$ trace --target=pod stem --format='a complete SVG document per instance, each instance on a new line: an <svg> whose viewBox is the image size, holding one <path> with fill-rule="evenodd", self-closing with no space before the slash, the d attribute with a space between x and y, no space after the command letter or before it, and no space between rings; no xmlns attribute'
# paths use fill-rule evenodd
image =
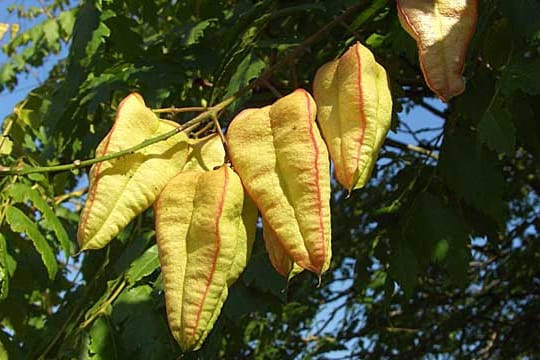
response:
<svg viewBox="0 0 540 360"><path fill-rule="evenodd" d="M0 176L17 175L25 175L35 173L44 173L62 171L67 171L84 167L90 166L97 163L110 160L134 153L139 150L159 142L164 141L179 133L186 131L188 132L194 129L201 122L209 118L217 117L217 114L231 104L235 100L234 96L226 99L220 103L206 110L184 124L172 130L152 138L146 140L136 145L120 151L86 160L75 160L71 163L51 166L23 168L0 168Z"/></svg>

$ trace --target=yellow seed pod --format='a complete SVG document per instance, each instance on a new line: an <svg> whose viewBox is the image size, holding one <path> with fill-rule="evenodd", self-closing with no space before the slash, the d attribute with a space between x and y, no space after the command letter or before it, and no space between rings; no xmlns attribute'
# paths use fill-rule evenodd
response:
<svg viewBox="0 0 540 360"><path fill-rule="evenodd" d="M224 164L225 156L225 150L221 141L221 139L216 133L204 139L190 139L189 146L189 151L186 163L183 170L190 170L209 171Z"/></svg>
<svg viewBox="0 0 540 360"><path fill-rule="evenodd" d="M397 0L398 17L402 26L417 42L420 66L426 82L430 89L434 92L444 101L448 101L453 97L462 93L466 89L462 74L468 46L476 27L477 13L477 0L435 0L431 1L419 0Z"/></svg>
<svg viewBox="0 0 540 360"><path fill-rule="evenodd" d="M371 51L359 43L355 43L340 59L325 64L317 71L314 81L314 96L318 109L317 119L334 165L336 180L349 191L363 187L368 181L380 150L391 124L392 100L385 71L383 67L376 62Z"/></svg>
<svg viewBox="0 0 540 360"><path fill-rule="evenodd" d="M247 264L255 234L257 213L256 207L245 194L240 179L229 167L223 166L216 170L205 172L194 170L181 172L168 183L154 205L158 249L162 270L168 322L173 335L184 351L195 350L201 346L216 320L228 293L228 288L240 275Z"/></svg>
<svg viewBox="0 0 540 360"><path fill-rule="evenodd" d="M262 221L263 236L270 261L273 266L279 274L289 279L293 277L304 270L304 269L297 265L289 255L277 237L275 233L264 219Z"/></svg>
<svg viewBox="0 0 540 360"><path fill-rule="evenodd" d="M148 146L134 153L93 165L89 174L89 188L87 200L80 217L77 238L82 250L102 248L111 240L136 216L151 205L169 180L183 168L187 157L187 137L183 132L166 140ZM133 93L128 96L119 104L115 121L111 130L97 147L96 156L101 156L127 149L148 139L170 131L178 127L176 123L159 119L145 104L143 99L139 94Z"/></svg>
<svg viewBox="0 0 540 360"><path fill-rule="evenodd" d="M273 105L258 109L247 109L236 116L230 124L227 133L229 156L247 191L259 209L265 222L266 233L274 236L266 236L265 241L272 261L280 273L285 273L288 265L278 264L273 260L278 257L275 249L282 251L300 267L320 274L328 269L331 256L329 159L326 146L315 123L316 105L310 94L302 88L276 101Z"/></svg>

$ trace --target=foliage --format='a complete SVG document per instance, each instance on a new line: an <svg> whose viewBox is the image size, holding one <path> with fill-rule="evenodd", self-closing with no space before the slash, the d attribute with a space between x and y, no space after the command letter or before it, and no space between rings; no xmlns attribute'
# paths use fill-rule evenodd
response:
<svg viewBox="0 0 540 360"><path fill-rule="evenodd" d="M385 143L373 180L363 189L348 194L336 185L332 200L333 263L318 289L316 277L301 273L288 283L272 269L259 234L248 268L233 286L220 318L201 351L185 357L224 358L491 358L535 357L539 352L540 248L538 244L540 192L540 80L540 24L533 15L539 12L539 4L531 0L479 0L479 19L465 65L466 91L444 106L434 106L433 95L422 79L414 40L400 27L394 1L333 0L289 1L282 0L104 1L73 3L57 0L36 8L12 7L19 17L35 19L33 27L22 30L1 49L11 57L0 68L0 87L8 91L16 85L18 77L40 65L67 44L69 56L55 64L47 79L30 93L4 121L0 161L4 167L26 168L67 163L95 156L93 151L111 126L118 101L134 90L144 95L149 107L214 105L263 74L242 97L220 115L223 127L239 109L270 104L278 93L285 94L300 86L310 90L316 69L341 54L356 40L366 43L389 74L394 102L394 132ZM113 358L176 359L180 350L167 328L161 277L154 242L152 209L140 215L104 250L75 254L75 235L86 184L86 170L76 170L0 177L0 354L14 358ZM442 122L440 129L410 131L417 109L425 109ZM192 118L183 112L171 118L182 123ZM396 140L407 133L411 144Z"/></svg>

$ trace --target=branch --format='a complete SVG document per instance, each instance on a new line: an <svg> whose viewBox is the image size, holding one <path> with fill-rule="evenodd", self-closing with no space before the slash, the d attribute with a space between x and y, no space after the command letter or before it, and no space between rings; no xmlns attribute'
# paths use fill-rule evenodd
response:
<svg viewBox="0 0 540 360"><path fill-rule="evenodd" d="M297 47L272 66L264 71L252 84L245 89L246 91L256 86L261 86L265 85L265 80L279 68L289 63L300 55L309 47L332 29L343 22L346 18L360 9L365 7L365 4L357 4L348 8L339 16L335 18L305 40ZM367 21L368 17L364 20ZM240 93L244 93L241 90Z"/></svg>
<svg viewBox="0 0 540 360"><path fill-rule="evenodd" d="M434 154L433 150L428 149L418 146L410 144L403 143L399 141L389 138L385 139L385 144L392 147L404 150L414 151L427 156L437 161L438 161L438 155Z"/></svg>
<svg viewBox="0 0 540 360"><path fill-rule="evenodd" d="M57 165L45 167L38 167L23 169L0 168L0 176L13 175L25 175L35 173L46 173L50 172L71 170L92 165L101 162L110 160L133 153L143 148L159 142L164 141L181 132L188 130L203 121L214 116L229 105L235 100L235 96L233 96L210 108L184 124L168 132L146 140L136 145L126 149L103 156L81 161L82 160L76 160L68 164Z"/></svg>
<svg viewBox="0 0 540 360"><path fill-rule="evenodd" d="M422 99L417 103L421 106L434 115L443 119L444 120L446 120L446 115L445 111L442 111L436 108L428 103L423 99Z"/></svg>
<svg viewBox="0 0 540 360"><path fill-rule="evenodd" d="M155 109L151 110L155 113L175 113L194 112L202 112L208 109L205 107L189 107L177 108L173 106L173 107L157 109Z"/></svg>

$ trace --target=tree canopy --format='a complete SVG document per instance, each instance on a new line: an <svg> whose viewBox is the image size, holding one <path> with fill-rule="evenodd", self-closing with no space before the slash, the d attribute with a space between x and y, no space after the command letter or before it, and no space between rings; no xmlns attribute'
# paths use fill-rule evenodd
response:
<svg viewBox="0 0 540 360"><path fill-rule="evenodd" d="M78 163L94 157L97 145L111 128L118 103L131 92L141 93L150 109L213 106L235 95L218 117L223 130L241 109L264 106L300 87L311 91L317 68L341 55L358 40L370 49L387 72L393 100L392 129L385 142L368 186L349 193L336 183L332 182L332 264L321 280L306 271L288 281L272 268L259 230L247 269L232 286L218 321L200 351L183 355L188 358L334 359L349 358L533 358L540 354L540 242L540 21L540 3L535 0L478 0L478 21L465 60L465 91L446 103L439 101L423 79L416 42L400 25L394 0L310 0L81 1L49 0L29 8L14 2L10 9L20 19L32 19L32 26L4 38L3 52L10 58L0 66L0 91L13 91L22 75L40 67L67 46L67 56L56 62L44 81L27 95L3 121L0 147L0 358L177 359L182 353L167 327L162 278L155 239L153 209L141 213L104 249L79 253L75 238L80 211L86 199L89 170ZM184 112L168 116L174 122L185 123L195 116ZM65 169L51 167L68 163Z"/></svg>

